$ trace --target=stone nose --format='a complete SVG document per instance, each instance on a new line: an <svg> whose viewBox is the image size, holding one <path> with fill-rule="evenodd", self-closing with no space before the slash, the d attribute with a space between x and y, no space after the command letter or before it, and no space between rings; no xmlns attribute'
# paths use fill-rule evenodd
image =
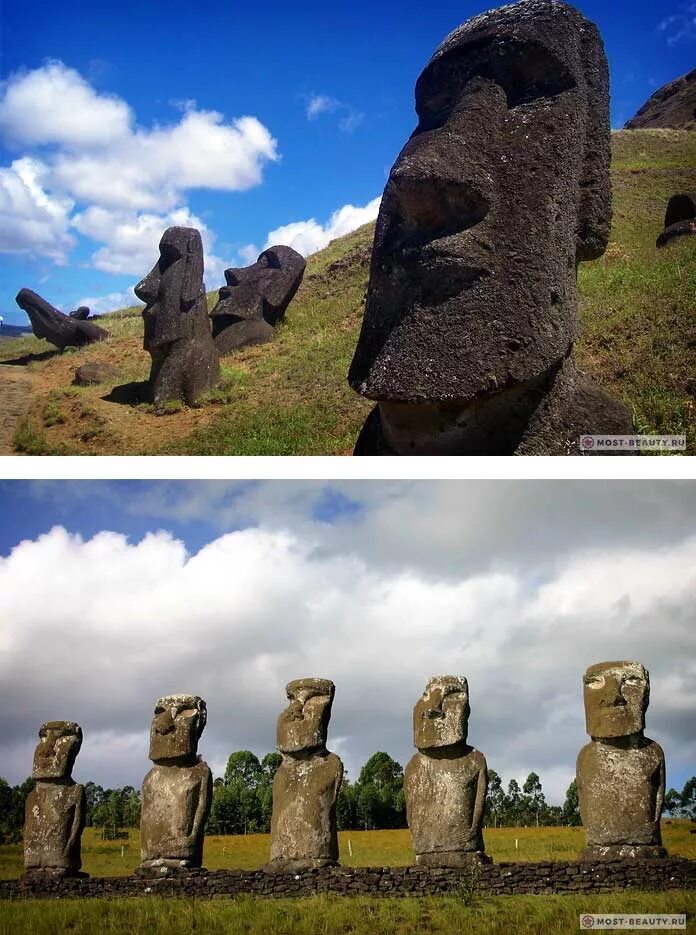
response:
<svg viewBox="0 0 696 935"><path fill-rule="evenodd" d="M621 684L619 680L609 678L605 678L605 682L601 695L601 705L608 707L622 707L628 703L621 693Z"/></svg>
<svg viewBox="0 0 696 935"><path fill-rule="evenodd" d="M461 233L474 227L485 219L490 209L490 202L480 185L473 180L453 178L437 166L430 165L428 160L409 160L407 164L394 170L390 180L390 186L397 202L399 214L409 227L432 240Z"/></svg>

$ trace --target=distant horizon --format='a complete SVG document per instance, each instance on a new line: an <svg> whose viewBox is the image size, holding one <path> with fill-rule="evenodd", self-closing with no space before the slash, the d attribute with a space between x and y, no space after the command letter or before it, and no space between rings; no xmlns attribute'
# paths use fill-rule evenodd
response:
<svg viewBox="0 0 696 935"><path fill-rule="evenodd" d="M13 302L19 287L31 287L62 311L87 303L96 314L133 304L132 287L154 263L160 233L173 223L200 228L206 251L206 288L211 291L222 285L224 268L249 264L270 241L287 243L306 255L375 217L389 169L416 124L413 101L415 80L444 36L468 18L497 5L485 0L447 0L424 13L422 4L407 0L395 11L359 0L348 9L330 9L312 0L289 13L285 6L231 10L224 0L212 0L199 10L173 0L164 16L152 5L126 0L101 19L84 0L48 7L40 0L7 5L0 25L3 71L0 87L0 258L0 313L8 324L25 324L24 314ZM622 128L656 89L693 69L696 44L696 12L692 0L668 0L657 10L651 0L607 4L599 0L581 0L575 5L600 28L607 48L612 80L612 127Z"/></svg>

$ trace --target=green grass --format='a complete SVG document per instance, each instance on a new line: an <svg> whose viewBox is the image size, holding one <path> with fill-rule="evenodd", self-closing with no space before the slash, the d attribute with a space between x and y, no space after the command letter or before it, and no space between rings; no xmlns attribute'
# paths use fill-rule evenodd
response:
<svg viewBox="0 0 696 935"><path fill-rule="evenodd" d="M107 341L67 356L51 354L46 342L26 338L0 344L0 361L35 354L40 358L29 364L39 398L15 443L27 453L178 454L215 455L288 455L349 453L371 404L351 391L345 381L361 323L374 225L366 225L309 258L303 283L272 343L243 349L224 359L221 386L206 397L200 409L172 413L171 418L158 421L152 407L105 402L105 387L85 387L83 393L103 420L102 431L84 439L70 412L65 423L44 424L44 407L50 394L68 389L75 367L89 359L117 365L124 383L146 380L151 359L142 348L142 319L137 307L107 315L102 323L112 334ZM610 245L604 257L579 267L581 332L575 349L580 366L631 409L637 432L687 434L688 453L696 454L696 237L683 237L661 251L654 248L669 197L677 190L696 190L696 133L662 130L614 132L612 173L614 217ZM211 308L217 295L212 291L207 298Z"/></svg>
<svg viewBox="0 0 696 935"><path fill-rule="evenodd" d="M584 845L584 834L581 828L553 827L529 828L484 828L486 850L496 862L526 862L574 860ZM405 866L414 862L408 829L397 830L339 832L340 863L347 867L374 866ZM137 830L130 830L128 840L102 841L96 829L86 828L83 836L82 849L83 869L93 876L121 876L130 874L139 864L139 836ZM234 836L205 836L204 865L209 869L257 869L267 862L270 848L270 836L264 833ZM663 824L664 843L670 854L696 859L696 836L689 833L693 825L685 820ZM21 844L0 846L0 879L16 878L23 872Z"/></svg>
<svg viewBox="0 0 696 935"><path fill-rule="evenodd" d="M581 913L688 913L690 931L694 931L693 917L696 912L696 893L675 891L656 893L641 892L594 895L473 897L463 899L451 896L417 898L341 897L324 895L294 900L243 898L210 901L189 899L139 898L112 900L32 900L0 903L0 935L55 935L60 932L75 935L130 935L141 932L150 935L190 935L195 932L216 935L364 935L505 935L524 932L530 935L552 935L578 932Z"/></svg>

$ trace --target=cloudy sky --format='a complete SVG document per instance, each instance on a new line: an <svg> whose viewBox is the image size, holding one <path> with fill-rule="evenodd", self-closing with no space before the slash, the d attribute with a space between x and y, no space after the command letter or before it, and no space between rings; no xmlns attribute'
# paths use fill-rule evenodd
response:
<svg viewBox="0 0 696 935"><path fill-rule="evenodd" d="M132 287L153 265L160 233L172 223L199 227L206 250L206 284L210 290L223 284L223 268L248 263L267 245L284 241L306 254L375 217L388 170L414 126L413 91L416 78L443 37L468 17L494 5L493 0L446 0L424 7L422 0L382 4L360 0L337 6L323 2L244 4L213 0L197 5L179 0L122 0L118 4L89 1L12 0L4 5L0 31L0 313L7 323L27 323L13 300L20 286L33 288L64 311L85 303L98 312L133 303ZM656 88L692 67L696 36L695 0L578 0L577 7L599 24L606 42L613 80L613 124L620 127Z"/></svg>
<svg viewBox="0 0 696 935"><path fill-rule="evenodd" d="M329 742L354 777L370 754L383 749L404 764L412 753L411 711L431 674L467 675L471 693L470 739L506 781L538 771L550 801L560 802L573 775L575 758L585 739L580 676L589 663L611 659L636 659L650 668L652 685L647 734L664 745L670 785L680 787L696 770L696 533L696 482L461 481L457 482L10 482L0 486L0 774L14 783L28 776L37 729L44 719L71 719L82 723L85 739L74 775L106 785L139 784L147 768L147 735L153 703L162 694L184 691L200 694L208 701L209 719L200 749L218 776L232 750L248 748L261 755L272 749L286 681L301 676L330 677L337 685Z"/></svg>

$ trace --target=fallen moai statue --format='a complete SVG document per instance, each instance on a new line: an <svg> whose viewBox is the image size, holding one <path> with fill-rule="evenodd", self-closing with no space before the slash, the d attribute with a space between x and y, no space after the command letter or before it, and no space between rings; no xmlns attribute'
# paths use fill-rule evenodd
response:
<svg viewBox="0 0 696 935"><path fill-rule="evenodd" d="M225 270L226 286L219 290L219 300L211 314L213 334L216 347L222 356L244 345L263 343L272 340L275 326L284 316L288 306L299 288L307 265L301 254L289 247L280 245L271 247L262 252L255 263L245 268L233 268Z"/></svg>
<svg viewBox="0 0 696 935"><path fill-rule="evenodd" d="M109 338L109 332L91 322L85 321L66 315L55 308L39 295L31 290L24 288L16 295L16 302L29 316L34 334L39 338L43 338L61 350L68 346L80 347Z"/></svg>

